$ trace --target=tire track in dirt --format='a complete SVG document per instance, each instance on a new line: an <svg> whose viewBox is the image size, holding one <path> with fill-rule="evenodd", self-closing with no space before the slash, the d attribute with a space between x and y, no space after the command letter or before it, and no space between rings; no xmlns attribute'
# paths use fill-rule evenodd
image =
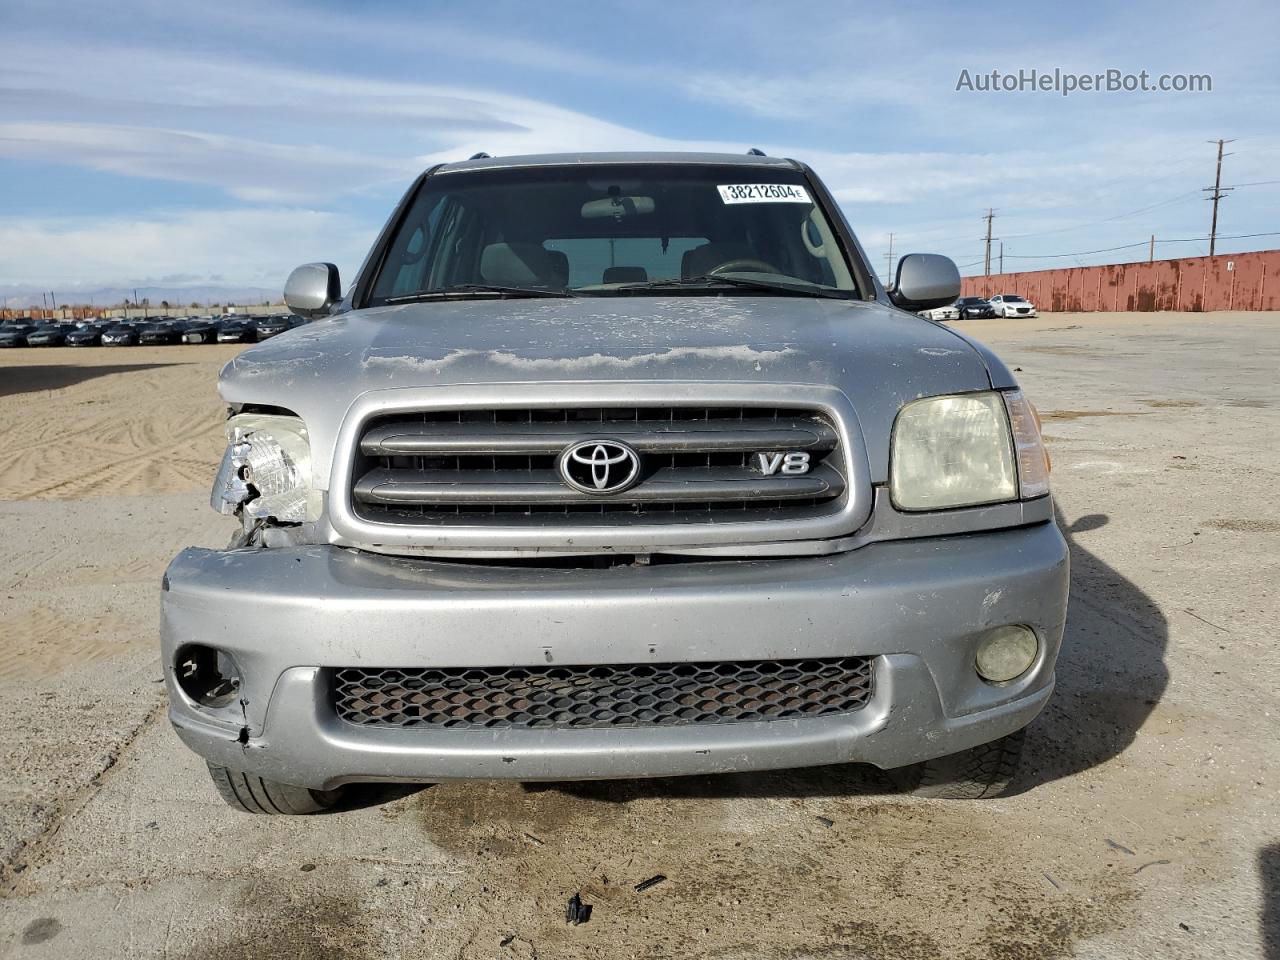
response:
<svg viewBox="0 0 1280 960"><path fill-rule="evenodd" d="M192 364L146 368L119 373L49 391L35 404L29 394L0 397L0 440L10 455L0 468L0 500L63 500L111 494L153 494L193 489L209 482L221 452L223 408L215 392L216 364L193 364L207 369L207 389L192 393Z"/></svg>
<svg viewBox="0 0 1280 960"><path fill-rule="evenodd" d="M110 614L71 618L47 606L40 606L0 619L0 634L5 640L0 646L0 690L21 685L24 681L53 674L73 664L102 659L124 651L136 638L129 635L137 633L123 618Z"/></svg>

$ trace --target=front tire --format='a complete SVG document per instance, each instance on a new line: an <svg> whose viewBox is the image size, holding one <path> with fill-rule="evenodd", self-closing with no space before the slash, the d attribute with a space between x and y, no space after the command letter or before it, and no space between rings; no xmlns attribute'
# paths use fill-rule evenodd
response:
<svg viewBox="0 0 1280 960"><path fill-rule="evenodd" d="M331 808L338 802L338 791L321 791L283 783L208 763L209 774L222 799L231 807L241 812L268 815L308 815L322 812Z"/></svg>
<svg viewBox="0 0 1280 960"><path fill-rule="evenodd" d="M999 796L1007 789L1019 767L1026 733L1025 728L998 740L963 751L890 771L890 775L900 788L917 796L944 799L984 799Z"/></svg>

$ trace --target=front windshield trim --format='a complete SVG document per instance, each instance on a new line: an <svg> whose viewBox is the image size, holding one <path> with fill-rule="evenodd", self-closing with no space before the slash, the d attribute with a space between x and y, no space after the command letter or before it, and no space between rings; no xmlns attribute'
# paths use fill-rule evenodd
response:
<svg viewBox="0 0 1280 960"><path fill-rule="evenodd" d="M473 283L456 285L444 288L426 289L406 294L383 298L384 305L393 305L437 299L529 298L549 297L554 298L569 298L577 295L576 291L482 284Z"/></svg>
<svg viewBox="0 0 1280 960"><path fill-rule="evenodd" d="M831 253L848 273L849 289L813 284L817 295L854 300L876 300L879 292L862 251L832 195L806 164L793 160L770 168L770 172L796 177L808 190L814 206L825 220L834 249ZM459 170L438 166L425 171L404 195L367 256L338 312L388 303L388 298L374 296L374 288L387 265L389 251L424 191L443 175L451 181L477 178L524 167L489 167L479 170ZM664 158L660 160L618 161L598 164L603 175L616 175L616 167L655 168L705 168L719 165L711 159ZM545 172L572 170L580 173L588 164L559 163L539 165L535 169ZM587 288L569 288L570 292L593 296L601 295L600 291ZM794 282L801 285L809 282L797 277ZM743 174L755 171L744 165Z"/></svg>
<svg viewBox="0 0 1280 960"><path fill-rule="evenodd" d="M608 295L614 292L625 295L637 293L655 292L660 294L673 289L699 290L715 288L721 286L748 293L771 293L840 299L850 299L856 297L857 291L810 283L801 279L783 275L779 276L780 283L766 278L745 277L732 274L722 274L658 280L618 285L609 289L580 291Z"/></svg>

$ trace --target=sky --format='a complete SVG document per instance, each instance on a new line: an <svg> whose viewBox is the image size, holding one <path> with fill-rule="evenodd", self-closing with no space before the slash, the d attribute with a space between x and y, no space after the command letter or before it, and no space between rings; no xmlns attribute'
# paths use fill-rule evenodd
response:
<svg viewBox="0 0 1280 960"><path fill-rule="evenodd" d="M82 301L137 287L140 293L278 291L292 266L311 260L333 260L349 280L399 196L422 168L483 150L495 155L578 150L762 150L807 161L831 188L882 277L889 250L948 254L969 274L982 271L986 209L1007 271L1142 259L1149 236L1156 234L1158 258L1207 254L1210 208L1201 189L1213 183L1215 138L1230 138L1222 183L1237 186L1222 203L1219 232L1226 237L1280 231L1280 62L1275 55L1280 8L1273 0L1219 4L1160 2L1047 4L912 2L627 2L562 0L556 3L369 0L358 3L150 0L80 3L58 0L7 0L0 16L0 292L11 306L52 290L61 302ZM1209 74L1211 92L985 92L956 88L963 75L1055 69L1073 73ZM1219 252L1276 248L1280 235L1219 241Z"/></svg>

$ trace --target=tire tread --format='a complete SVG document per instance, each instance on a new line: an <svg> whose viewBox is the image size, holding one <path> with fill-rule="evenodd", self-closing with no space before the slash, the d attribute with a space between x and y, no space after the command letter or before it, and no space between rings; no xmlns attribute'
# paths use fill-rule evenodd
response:
<svg viewBox="0 0 1280 960"><path fill-rule="evenodd" d="M983 799L999 796L1007 789L1018 769L1025 737L1025 728L1003 738L958 753L929 760L903 769L896 777L900 785L916 795L942 799Z"/></svg>
<svg viewBox="0 0 1280 960"><path fill-rule="evenodd" d="M337 791L321 791L278 782L207 762L209 775L222 799L231 807L242 812L263 815L309 815L329 809L338 801Z"/></svg>

